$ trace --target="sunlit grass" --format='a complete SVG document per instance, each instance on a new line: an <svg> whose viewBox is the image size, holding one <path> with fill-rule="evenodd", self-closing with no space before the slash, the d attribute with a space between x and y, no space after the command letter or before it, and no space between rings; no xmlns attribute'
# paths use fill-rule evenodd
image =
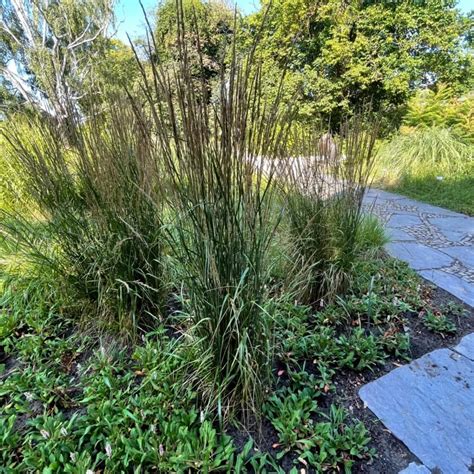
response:
<svg viewBox="0 0 474 474"><path fill-rule="evenodd" d="M424 127L411 132L399 135L384 144L381 148L375 175L375 185L435 205L470 215L474 215L474 147L462 141L448 129L436 127Z"/></svg>

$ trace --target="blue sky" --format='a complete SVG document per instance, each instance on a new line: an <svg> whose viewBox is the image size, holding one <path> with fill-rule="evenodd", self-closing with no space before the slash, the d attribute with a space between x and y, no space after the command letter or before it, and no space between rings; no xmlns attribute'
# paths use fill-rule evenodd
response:
<svg viewBox="0 0 474 474"><path fill-rule="evenodd" d="M117 25L117 36L123 41L128 42L126 35L127 32L132 37L139 35L143 32L144 21L142 11L138 0L118 0L118 3L116 7ZM237 5L242 12L247 14L257 10L260 4L258 0L237 0ZM142 3L146 11L150 14L151 19L155 10L158 0L142 0Z"/></svg>
<svg viewBox="0 0 474 474"><path fill-rule="evenodd" d="M143 27L144 23L143 16L138 0L119 0L116 8L117 22L117 36L123 41L128 42L126 36L127 31L132 38L143 33ZM259 5L259 0L237 0L236 2L240 10L244 13L250 13L258 9ZM145 8L150 14L152 18L154 10L157 4L157 0L141 0ZM458 6L462 11L467 12L474 8L473 0L460 0Z"/></svg>

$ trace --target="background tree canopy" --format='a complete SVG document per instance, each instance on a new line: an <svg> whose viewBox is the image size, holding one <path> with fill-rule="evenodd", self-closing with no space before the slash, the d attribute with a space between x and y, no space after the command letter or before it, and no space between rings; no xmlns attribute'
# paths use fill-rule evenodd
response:
<svg viewBox="0 0 474 474"><path fill-rule="evenodd" d="M374 109L383 111L388 124L399 124L408 100L421 88L437 89L439 84L446 84L455 95L462 95L473 88L474 66L472 53L473 17L456 10L456 0L398 0L386 1L354 0L263 0L260 12L243 17L222 0L183 0L182 17L187 24L185 41L194 78L205 78L210 92L226 57L226 46L237 24L239 55L246 55L248 46L257 34L264 36L259 46L267 94L275 94L282 71L286 68L285 99L296 106L300 122L311 122L318 116L338 124L340 117L370 101ZM122 84L133 85L137 72L133 54L127 45L110 38L114 0L62 0L57 2L0 0L1 27L0 32L1 102L23 101L61 116L65 115L63 99L67 94L86 106L83 94L94 95L94 102L100 101L99 89L117 90ZM176 42L176 0L165 0L157 5L154 30L157 48L155 59L166 67L176 62L179 54Z"/></svg>
<svg viewBox="0 0 474 474"><path fill-rule="evenodd" d="M37 109L47 116L53 117L66 132L70 125L72 113L87 114L91 105L103 102L105 94L115 93L126 85L130 87L137 75L137 64L129 46L112 37L114 21L114 0L62 0L58 1L40 0L0 0L0 107L5 108L21 104Z"/></svg>
<svg viewBox="0 0 474 474"><path fill-rule="evenodd" d="M190 57L193 75L203 75L208 80L214 78L220 70L220 65L224 59L225 47L228 43L233 32L234 12L228 5L220 1L184 0L182 5L183 9L182 14L187 27L186 36L186 42L187 52ZM175 61L179 53L176 40L176 25L178 13L175 0L167 0L160 4L157 10L155 34L156 36L159 60L165 63ZM203 58L199 58L198 50Z"/></svg>
<svg viewBox="0 0 474 474"><path fill-rule="evenodd" d="M422 86L434 86L439 83L447 83L460 92L472 87L472 52L469 47L473 24L472 19L460 13L455 7L457 2L440 0L413 1L409 0L392 1L290 0L265 1L262 10L249 18L250 31L254 30L269 7L269 13L264 32L265 38L263 42L269 69L288 67L292 86L302 88L303 96L299 112L302 120L307 120L321 113L336 118L370 100L375 108L389 112L392 116L400 110L414 90Z"/></svg>
<svg viewBox="0 0 474 474"><path fill-rule="evenodd" d="M66 0L50 2L46 0L24 1L2 0L0 4L0 70L2 75L0 82L4 97L18 97L49 115L55 116L59 123L67 119L71 107L76 108L93 76L93 66L101 60L109 44L107 34L113 15L113 0Z"/></svg>

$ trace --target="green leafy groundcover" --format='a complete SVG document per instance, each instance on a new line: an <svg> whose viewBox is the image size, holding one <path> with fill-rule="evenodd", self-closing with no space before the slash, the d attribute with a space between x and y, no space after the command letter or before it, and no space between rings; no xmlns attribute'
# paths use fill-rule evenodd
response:
<svg viewBox="0 0 474 474"><path fill-rule="evenodd" d="M274 387L263 406L263 424L270 439L262 443L248 435L240 444L219 429L218 420L205 411L191 383L186 345L179 336L178 325L159 328L148 333L134 349L123 347L109 337L96 338L78 330L62 313L68 302L55 293L47 280L18 278L4 280L0 304L1 315L0 324L0 464L5 472L65 472L69 473L114 472L299 472L303 468L311 472L341 468L349 472L354 462L368 462L375 453L369 446L370 436L364 425L340 407L323 403L324 398L336 390L332 380L343 370L356 371L371 370L391 357L409 358L409 339L402 329L406 315L421 309L419 280L405 265L392 260L377 258L358 263L351 292L344 298L317 311L279 297L269 305L268 311L275 319L277 339ZM454 330L446 318L439 322L425 312L426 325L437 331Z"/></svg>

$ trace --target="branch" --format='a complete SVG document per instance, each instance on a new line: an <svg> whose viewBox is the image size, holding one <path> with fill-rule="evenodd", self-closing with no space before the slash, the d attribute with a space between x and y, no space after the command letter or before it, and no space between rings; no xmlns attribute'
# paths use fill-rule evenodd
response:
<svg viewBox="0 0 474 474"><path fill-rule="evenodd" d="M80 37L75 40L66 47L70 50L74 49L83 44L93 42L100 35L105 31L108 25L108 20L104 25L100 27L96 33L91 37L82 39L81 38L87 31L90 25L90 22L84 31L80 36Z"/></svg>
<svg viewBox="0 0 474 474"><path fill-rule="evenodd" d="M12 83L15 88L21 95L25 101L38 107L43 111L51 115L51 108L47 101L47 99L43 98L39 99L35 95L26 81L19 75L7 68L1 66L0 70L3 75Z"/></svg>
<svg viewBox="0 0 474 474"><path fill-rule="evenodd" d="M85 39L83 39L88 31L91 25L91 22L89 21L86 26L82 33L74 40L68 45L68 49L72 49L84 43L82 42L84 41L88 41Z"/></svg>
<svg viewBox="0 0 474 474"><path fill-rule="evenodd" d="M11 0L14 9L17 17L23 29L25 35L27 39L31 46L35 46L36 43L34 35L33 29L29 21L28 13L25 8L25 6L21 0Z"/></svg>
<svg viewBox="0 0 474 474"><path fill-rule="evenodd" d="M2 19L1 22L1 26L7 34L9 34L16 43L21 46L22 44L20 40L19 39L8 26L6 22Z"/></svg>

